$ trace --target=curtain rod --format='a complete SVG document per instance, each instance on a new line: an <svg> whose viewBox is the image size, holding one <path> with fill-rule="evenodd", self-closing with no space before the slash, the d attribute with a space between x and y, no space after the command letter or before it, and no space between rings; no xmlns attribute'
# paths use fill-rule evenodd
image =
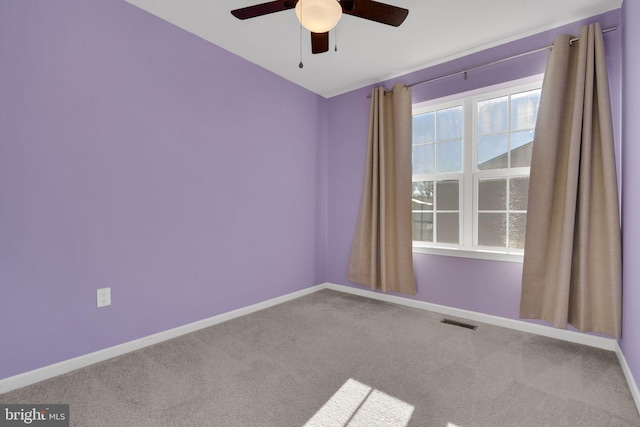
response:
<svg viewBox="0 0 640 427"><path fill-rule="evenodd" d="M407 88L439 80L464 73L466 79L466 74L471 71L473 71L500 63L515 59L532 54L551 49L554 44L547 46L535 49L522 53L490 62L469 68L425 80L406 85L404 86ZM618 30L615 26L601 31L603 34L611 31ZM579 40L579 37L574 37L569 40L570 45ZM390 90L386 90L384 94L392 92ZM366 97L371 99L371 94Z"/></svg>

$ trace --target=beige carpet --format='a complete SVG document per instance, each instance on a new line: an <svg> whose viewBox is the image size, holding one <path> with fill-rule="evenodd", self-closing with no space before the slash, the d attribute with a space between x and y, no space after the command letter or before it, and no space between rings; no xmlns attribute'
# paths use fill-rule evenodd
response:
<svg viewBox="0 0 640 427"><path fill-rule="evenodd" d="M0 403L70 403L71 426L81 426L406 426L464 427L477 426L640 426L640 418L614 353L483 324L475 331L441 323L441 315L324 289L314 294L79 370L0 396Z"/></svg>

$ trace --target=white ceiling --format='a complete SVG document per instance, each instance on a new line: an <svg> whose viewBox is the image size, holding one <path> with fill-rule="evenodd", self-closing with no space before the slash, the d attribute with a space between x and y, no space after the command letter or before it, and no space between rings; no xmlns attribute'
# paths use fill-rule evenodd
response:
<svg viewBox="0 0 640 427"><path fill-rule="evenodd" d="M302 60L305 68L300 69L300 28L293 9L242 21L232 16L230 10L261 3L265 0L125 0L130 3L314 92L327 98L490 47L621 7L621 0L377 0L382 2L409 9L409 15L403 24L397 28L346 15L343 16L337 28L338 52L334 51L335 32L330 32L330 52L314 55L310 54L310 35L305 29L302 35Z"/></svg>

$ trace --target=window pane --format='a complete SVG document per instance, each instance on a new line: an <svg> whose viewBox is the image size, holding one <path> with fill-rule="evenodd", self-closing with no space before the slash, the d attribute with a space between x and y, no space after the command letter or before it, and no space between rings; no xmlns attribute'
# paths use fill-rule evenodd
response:
<svg viewBox="0 0 640 427"><path fill-rule="evenodd" d="M435 149L435 144L429 144L425 145L421 145L413 146L412 158L413 168L412 175L431 174L435 173L435 157L434 153Z"/></svg>
<svg viewBox="0 0 640 427"><path fill-rule="evenodd" d="M417 182L412 182L412 211L421 210L428 211L433 210L433 181L421 181Z"/></svg>
<svg viewBox="0 0 640 427"><path fill-rule="evenodd" d="M478 169L480 170L499 169L508 168L508 134L492 135L478 138Z"/></svg>
<svg viewBox="0 0 640 427"><path fill-rule="evenodd" d="M458 222L459 214L457 213L437 213L437 241L444 243L459 243L459 220Z"/></svg>
<svg viewBox="0 0 640 427"><path fill-rule="evenodd" d="M534 132L535 131L525 131L515 132L511 134L511 167L530 167Z"/></svg>
<svg viewBox="0 0 640 427"><path fill-rule="evenodd" d="M439 181L437 184L437 210L459 210L459 182L456 180L450 180L448 181Z"/></svg>
<svg viewBox="0 0 640 427"><path fill-rule="evenodd" d="M417 144L431 142L435 142L435 113L429 113L413 116L413 144Z"/></svg>
<svg viewBox="0 0 640 427"><path fill-rule="evenodd" d="M506 179L488 179L479 181L478 204L478 210L506 210Z"/></svg>
<svg viewBox="0 0 640 427"><path fill-rule="evenodd" d="M494 134L508 131L508 97L504 97L496 98L481 102L478 103L478 134L483 135Z"/></svg>
<svg viewBox="0 0 640 427"><path fill-rule="evenodd" d="M532 130L528 130L524 131L513 132L511 135L511 149L514 150L521 147L533 143L534 131Z"/></svg>
<svg viewBox="0 0 640 427"><path fill-rule="evenodd" d="M437 140L458 139L462 138L463 126L463 110L461 106L437 111Z"/></svg>
<svg viewBox="0 0 640 427"><path fill-rule="evenodd" d="M462 141L456 141L442 142L438 143L438 173L460 172L462 169Z"/></svg>
<svg viewBox="0 0 640 427"><path fill-rule="evenodd" d="M512 96L511 101L511 130L534 129L538 111L540 96L540 90L536 90L517 94Z"/></svg>
<svg viewBox="0 0 640 427"><path fill-rule="evenodd" d="M526 224L526 214L522 213L517 213L515 214L510 214L509 219L509 225L510 229L509 234L509 247L512 248L524 249L524 244Z"/></svg>
<svg viewBox="0 0 640 427"><path fill-rule="evenodd" d="M478 244L483 246L506 247L506 214L500 213L479 213L478 218Z"/></svg>
<svg viewBox="0 0 640 427"><path fill-rule="evenodd" d="M412 230L413 240L416 241L433 242L433 213L425 212L412 213Z"/></svg>
<svg viewBox="0 0 640 427"><path fill-rule="evenodd" d="M529 181L529 177L523 177L521 178L512 178L510 181L510 194L509 209L514 210L527 210L528 193Z"/></svg>

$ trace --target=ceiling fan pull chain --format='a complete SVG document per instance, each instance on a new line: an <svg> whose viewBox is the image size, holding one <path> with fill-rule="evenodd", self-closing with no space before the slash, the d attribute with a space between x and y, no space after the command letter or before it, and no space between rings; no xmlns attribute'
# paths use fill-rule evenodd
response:
<svg viewBox="0 0 640 427"><path fill-rule="evenodd" d="M338 50L337 46L338 42L338 26L336 26L334 32L334 43L335 41L334 51L337 52Z"/></svg>
<svg viewBox="0 0 640 427"><path fill-rule="evenodd" d="M299 40L300 52L299 54L300 58L299 67L301 70L304 66L302 60L302 28L303 30L302 23L302 12L301 10L301 15L299 31ZM301 1L303 0L299 0Z"/></svg>
<svg viewBox="0 0 640 427"><path fill-rule="evenodd" d="M301 70L304 66L302 60L302 26L300 26L300 58L299 67Z"/></svg>

